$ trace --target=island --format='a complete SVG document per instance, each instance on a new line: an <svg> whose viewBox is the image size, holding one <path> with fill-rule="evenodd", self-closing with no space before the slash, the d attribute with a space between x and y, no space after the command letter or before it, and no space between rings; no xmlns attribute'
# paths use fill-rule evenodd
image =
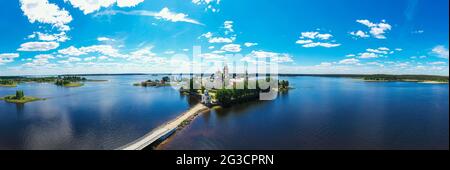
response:
<svg viewBox="0 0 450 170"><path fill-rule="evenodd" d="M56 79L55 85L63 87L80 87L84 85L83 83L79 83L87 80L87 79L83 77L73 76L59 76L58 79Z"/></svg>
<svg viewBox="0 0 450 170"><path fill-rule="evenodd" d="M180 88L180 93L192 96L201 97L201 103L211 107L212 106L230 107L236 104L259 100L261 93L278 92L286 92L290 89L292 89L289 85L289 81L271 78L268 74L265 79L266 82L272 82L272 85L264 89L260 87L259 83L261 79L257 73L250 77L247 71L243 74L230 74L226 65L222 71L217 72L206 78L203 74L195 77L193 74L188 81L188 85ZM204 83L208 81L212 84L221 85L221 88L206 88ZM201 89L194 89L195 86Z"/></svg>
<svg viewBox="0 0 450 170"><path fill-rule="evenodd" d="M170 81L171 82L169 77L167 76L164 77L160 80L148 80L143 82L137 83L132 84L135 86L148 87L156 87L169 86L171 85Z"/></svg>
<svg viewBox="0 0 450 170"><path fill-rule="evenodd" d="M23 104L30 102L42 100L46 100L45 99L34 97L29 96L25 96L23 91L19 90L17 90L15 95L11 95L0 98L0 100L3 100L10 103Z"/></svg>

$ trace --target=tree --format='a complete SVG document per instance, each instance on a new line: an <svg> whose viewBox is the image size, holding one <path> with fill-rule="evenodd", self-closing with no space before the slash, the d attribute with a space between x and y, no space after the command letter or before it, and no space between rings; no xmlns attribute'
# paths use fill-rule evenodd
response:
<svg viewBox="0 0 450 170"><path fill-rule="evenodd" d="M194 80L192 76L191 75L189 86L190 90L189 88L190 92L192 92L194 91Z"/></svg>
<svg viewBox="0 0 450 170"><path fill-rule="evenodd" d="M205 86L202 85L201 88L201 93L204 94L206 89Z"/></svg>
<svg viewBox="0 0 450 170"><path fill-rule="evenodd" d="M16 93L16 99L23 99L24 97L24 92L21 90L17 90Z"/></svg>
<svg viewBox="0 0 450 170"><path fill-rule="evenodd" d="M231 91L232 90L226 89L221 89L219 90L218 90L216 94L216 99L217 97L218 102L224 106L228 106L231 105L232 101L232 95L233 95Z"/></svg>
<svg viewBox="0 0 450 170"><path fill-rule="evenodd" d="M167 76L166 76L161 79L165 82L170 82L170 78Z"/></svg>

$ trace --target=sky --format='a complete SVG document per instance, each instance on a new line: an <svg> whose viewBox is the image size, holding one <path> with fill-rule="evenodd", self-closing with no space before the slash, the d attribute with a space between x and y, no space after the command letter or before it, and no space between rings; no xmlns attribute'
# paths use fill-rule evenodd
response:
<svg viewBox="0 0 450 170"><path fill-rule="evenodd" d="M192 64L187 60L195 55L208 62L206 65L215 70L222 61L243 55L238 61L253 63L257 62L262 58L278 64L278 73L312 74L412 74L449 75L449 17L448 0L339 0L218 0L10 0L2 3L0 7L0 76L13 75L97 74L102 73L170 73L176 71L183 72L188 70ZM176 54L183 54L189 58L184 58Z"/></svg>

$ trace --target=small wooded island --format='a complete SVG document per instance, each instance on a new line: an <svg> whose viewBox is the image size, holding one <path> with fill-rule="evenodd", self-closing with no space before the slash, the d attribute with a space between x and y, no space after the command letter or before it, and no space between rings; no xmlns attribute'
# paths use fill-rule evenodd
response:
<svg viewBox="0 0 450 170"><path fill-rule="evenodd" d="M84 84L80 82L88 81L87 80L87 79L83 77L73 76L59 76L58 79L56 79L55 85L65 87L80 87L84 85Z"/></svg>
<svg viewBox="0 0 450 170"><path fill-rule="evenodd" d="M15 95L11 95L0 98L0 100L3 100L10 103L24 104L30 102L41 100L45 100L45 99L28 96L25 96L23 91L19 90L17 90Z"/></svg>
<svg viewBox="0 0 450 170"><path fill-rule="evenodd" d="M149 87L157 87L168 86L172 85L170 83L170 78L167 76L164 77L160 80L149 80L142 82L133 84L134 86Z"/></svg>

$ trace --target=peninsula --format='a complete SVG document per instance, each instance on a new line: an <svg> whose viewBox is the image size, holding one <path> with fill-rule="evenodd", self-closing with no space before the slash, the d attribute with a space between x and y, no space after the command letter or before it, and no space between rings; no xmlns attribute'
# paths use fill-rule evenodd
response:
<svg viewBox="0 0 450 170"><path fill-rule="evenodd" d="M52 83L58 86L67 87L80 87L84 85L83 82L103 82L108 80L93 80L87 79L83 77L77 76L70 76L66 75L68 76L59 76L37 77L15 76L6 76L0 77L0 87L17 87L17 85L24 83Z"/></svg>

